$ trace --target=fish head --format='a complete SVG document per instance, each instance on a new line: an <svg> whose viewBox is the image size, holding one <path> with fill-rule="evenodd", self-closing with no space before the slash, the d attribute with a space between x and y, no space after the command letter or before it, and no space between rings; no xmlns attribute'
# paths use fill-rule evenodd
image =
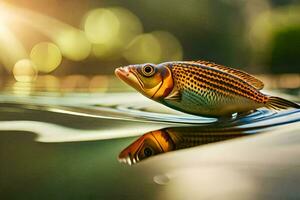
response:
<svg viewBox="0 0 300 200"><path fill-rule="evenodd" d="M115 72L116 76L122 80L126 83L134 88L145 96L152 99L157 100L162 99L168 95L172 90L174 86L172 74L171 70L165 65L161 64L157 65L150 63L143 64L139 64L116 68Z"/></svg>
<svg viewBox="0 0 300 200"><path fill-rule="evenodd" d="M174 147L173 143L170 143L170 141L169 137L165 132L163 129L161 130L152 131L150 132L145 134L139 138L126 148L120 153L118 158L120 162L125 163L130 165L155 155L166 152L171 151Z"/></svg>

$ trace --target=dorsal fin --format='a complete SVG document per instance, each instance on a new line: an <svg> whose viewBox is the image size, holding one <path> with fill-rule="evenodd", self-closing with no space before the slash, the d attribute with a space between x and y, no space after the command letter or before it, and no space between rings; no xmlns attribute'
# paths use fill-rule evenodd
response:
<svg viewBox="0 0 300 200"><path fill-rule="evenodd" d="M199 60L197 61L190 61L192 62L206 66L218 69L218 70L232 74L232 75L237 77L243 80L248 83L254 87L259 90L263 89L264 85L264 83L255 77L245 72L239 70L224 66L213 63L214 62L204 61Z"/></svg>

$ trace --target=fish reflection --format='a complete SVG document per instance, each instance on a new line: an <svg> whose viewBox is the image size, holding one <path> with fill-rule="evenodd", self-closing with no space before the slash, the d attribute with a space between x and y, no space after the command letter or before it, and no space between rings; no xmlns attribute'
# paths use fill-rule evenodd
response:
<svg viewBox="0 0 300 200"><path fill-rule="evenodd" d="M173 128L168 128L152 131L145 134L139 138L122 151L119 155L119 161L130 165L141 161L152 156L171 151L182 149L205 144L226 140L248 135L249 133L242 132L239 130L220 130L216 131L212 130L203 130L203 127L177 127Z"/></svg>

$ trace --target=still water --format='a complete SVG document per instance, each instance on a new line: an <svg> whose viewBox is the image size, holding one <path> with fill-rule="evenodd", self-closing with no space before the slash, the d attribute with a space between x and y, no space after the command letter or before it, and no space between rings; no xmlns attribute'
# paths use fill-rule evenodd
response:
<svg viewBox="0 0 300 200"><path fill-rule="evenodd" d="M249 115L225 121L188 115L174 111L153 102L136 93L66 93L62 94L52 93L38 93L33 95L15 94L4 91L0 96L0 193L1 199L194 199L300 199L300 110L289 110L277 112L261 109ZM130 155L129 157L121 159L122 153L132 146L135 142L151 135L154 131L163 132L171 136L188 139L180 140L182 145L167 149L162 148L153 152L147 157Z"/></svg>

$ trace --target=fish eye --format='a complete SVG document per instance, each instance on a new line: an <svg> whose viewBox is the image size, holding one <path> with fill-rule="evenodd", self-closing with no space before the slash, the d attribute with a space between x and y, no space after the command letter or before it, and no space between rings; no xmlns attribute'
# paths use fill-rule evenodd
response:
<svg viewBox="0 0 300 200"><path fill-rule="evenodd" d="M149 65L146 65L142 67L142 72L144 76L149 77L153 75L154 75L155 71L155 68L153 66Z"/></svg>
<svg viewBox="0 0 300 200"><path fill-rule="evenodd" d="M147 146L144 150L144 155L147 157L149 157L153 155L153 151L149 148Z"/></svg>

